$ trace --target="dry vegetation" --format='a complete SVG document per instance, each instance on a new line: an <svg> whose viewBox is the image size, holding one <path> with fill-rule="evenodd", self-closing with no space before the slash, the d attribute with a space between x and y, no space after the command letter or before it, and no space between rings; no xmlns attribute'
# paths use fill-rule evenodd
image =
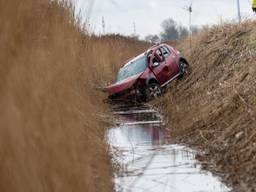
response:
<svg viewBox="0 0 256 192"><path fill-rule="evenodd" d="M188 143L202 148L206 151L205 155L199 157L207 168L213 170L218 174L225 173L224 179L233 185L236 191L255 191L256 187L256 98L256 22L247 22L239 26L233 25L217 26L194 37L192 52L189 51L189 43L185 41L179 45L179 47L191 63L193 73L184 80L176 82L171 88L169 93L161 101L162 106L168 113L170 125L172 129L172 135L182 142Z"/></svg>
<svg viewBox="0 0 256 192"><path fill-rule="evenodd" d="M145 48L145 44L117 36L112 36L101 38L94 37L88 38L75 23L71 9L48 1L25 0L21 1L13 0L0 0L0 109L0 191L4 192L15 191L23 192L58 191L84 191L112 191L111 172L111 167L107 153L107 148L104 142L104 121L101 117L105 107L102 103L103 96L94 88L104 80L110 80L118 64L141 51Z"/></svg>

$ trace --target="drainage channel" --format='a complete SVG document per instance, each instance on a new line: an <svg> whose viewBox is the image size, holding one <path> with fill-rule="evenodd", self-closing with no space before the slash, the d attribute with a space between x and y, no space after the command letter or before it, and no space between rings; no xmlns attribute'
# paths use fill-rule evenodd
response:
<svg viewBox="0 0 256 192"><path fill-rule="evenodd" d="M126 191L129 192L154 192L163 192L167 191L178 192L227 192L231 190L219 181L220 180L209 172L202 170L199 162L195 159L196 151L184 146L171 144L168 131L164 127L162 117L158 111L153 109L148 106L142 105L144 106L130 106L126 109L125 106L113 107L116 118L117 125L109 130L107 134L107 139L110 146L113 164L118 167L114 177L115 191L120 192Z"/></svg>

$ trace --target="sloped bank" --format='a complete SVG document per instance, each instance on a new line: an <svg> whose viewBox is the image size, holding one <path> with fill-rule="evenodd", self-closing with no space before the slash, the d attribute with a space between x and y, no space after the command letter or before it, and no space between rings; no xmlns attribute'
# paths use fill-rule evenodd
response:
<svg viewBox="0 0 256 192"><path fill-rule="evenodd" d="M240 25L227 25L215 27L192 38L192 50L190 53L189 42L182 42L179 47L190 62L192 67L192 74L182 81L178 81L172 85L169 92L164 98L160 99L159 104L167 113L170 124L172 137L179 141L201 148L206 152L204 156L198 156L207 169L210 169L220 175L224 174L223 179L234 187L234 191L254 191L256 187L256 95L256 22L247 22Z"/></svg>
<svg viewBox="0 0 256 192"><path fill-rule="evenodd" d="M105 112L105 107L102 103L104 96L94 88L102 83L102 79L110 79L115 71L115 65L145 49L145 45L132 39L115 36L111 36L99 38L86 35L75 21L71 8L49 0L40 1L28 0L18 1L12 0L6 1L0 0L0 116L0 191L7 192L25 192L58 191L63 192L78 191L112 191L112 170L107 150L107 146L104 141L106 121L99 115Z"/></svg>

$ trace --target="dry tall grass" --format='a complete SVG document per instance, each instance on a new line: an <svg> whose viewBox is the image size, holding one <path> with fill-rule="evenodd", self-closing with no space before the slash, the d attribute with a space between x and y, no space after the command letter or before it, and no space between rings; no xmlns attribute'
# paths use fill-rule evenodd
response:
<svg viewBox="0 0 256 192"><path fill-rule="evenodd" d="M111 169L104 139L104 121L99 114L104 113L103 96L94 89L102 80L111 80L116 65L143 50L146 46L133 40L119 37L91 38L85 35L75 23L71 10L49 1L29 0L18 1L14 0L0 0L0 120L0 191L4 192L15 191L23 192L58 191L112 191Z"/></svg>
<svg viewBox="0 0 256 192"><path fill-rule="evenodd" d="M203 157L206 167L228 174L226 179L235 186L236 191L253 191L256 187L256 150L255 146L256 140L256 131L255 127L256 123L256 83L255 79L256 73L256 22L247 22L240 25L231 25L217 26L194 37L193 42L192 53L189 49L189 42L183 42L178 46L188 58L192 67L192 75L172 86L171 91L163 100L163 104L168 113L172 130L172 135L181 139L182 141L200 146L208 153Z"/></svg>

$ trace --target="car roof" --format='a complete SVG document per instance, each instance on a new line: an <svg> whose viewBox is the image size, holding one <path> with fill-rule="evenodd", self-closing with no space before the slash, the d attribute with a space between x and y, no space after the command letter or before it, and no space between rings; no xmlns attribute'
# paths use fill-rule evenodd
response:
<svg viewBox="0 0 256 192"><path fill-rule="evenodd" d="M150 49L149 47L149 50L152 50L162 46L170 46L168 44L164 43L161 43L153 45Z"/></svg>
<svg viewBox="0 0 256 192"><path fill-rule="evenodd" d="M159 47L164 45L167 46L169 46L165 43L158 43L160 44L156 44L151 47L146 51L135 57L131 59L130 59L126 62L125 63L121 68L125 67L133 63L133 61L134 61L144 56L149 54L149 52Z"/></svg>

